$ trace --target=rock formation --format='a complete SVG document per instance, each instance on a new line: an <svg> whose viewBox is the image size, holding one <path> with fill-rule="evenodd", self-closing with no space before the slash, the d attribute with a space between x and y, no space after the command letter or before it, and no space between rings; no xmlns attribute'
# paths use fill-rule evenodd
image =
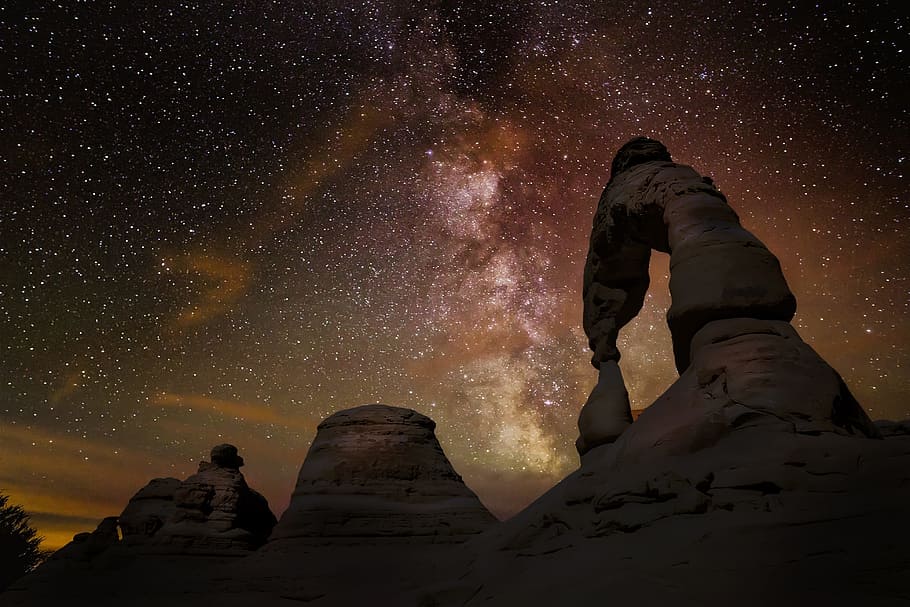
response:
<svg viewBox="0 0 910 607"><path fill-rule="evenodd" d="M132 497L119 517L106 517L94 532L77 534L71 542L55 553L54 559L64 561L89 561L113 548L119 555L146 552L169 554L242 554L263 545L277 522L264 497L249 487L239 469L244 462L233 445L218 445L211 450L211 462L202 461L196 474L183 481L173 478L155 478Z"/></svg>
<svg viewBox="0 0 910 607"><path fill-rule="evenodd" d="M611 179L598 207L585 274L585 325L601 376L579 418L581 467L519 514L465 546L474 554L468 573L421 598L429 605L527 605L615 603L707 605L830 604L896 605L910 602L910 523L905 512L910 500L910 427L907 423L871 422L840 377L788 324L796 305L774 256L742 227L720 193L692 169L672 163L668 151L655 140L637 139L624 146L614 161ZM625 386L617 364L616 333L639 311L648 283L649 249L671 252L671 307L668 316L680 378L632 423Z"/></svg>
<svg viewBox="0 0 910 607"><path fill-rule="evenodd" d="M781 390L774 398L803 398L800 375L826 374L785 322L775 332L753 333L748 321L736 320L709 324L694 337L690 379L675 386L676 393L651 407L614 443L594 448L583 457L583 466L510 521L496 524L451 468L433 435L433 421L410 410L374 405L338 412L323 423L303 466L292 506L279 525L285 533L239 559L231 551L157 551L117 541L116 519L107 519L0 597L3 606L26 607L60 604L78 606L121 605L190 607L206 601L228 606L312 604L324 607L355 605L434 607L598 604L604 600L642 604L717 605L893 605L909 598L905 578L910 565L910 526L905 515L910 499L910 432L906 423L878 422L887 438L882 441L816 427L792 428L800 419L764 421L730 405L731 415L702 426L693 412L710 401L751 396L772 374L795 391ZM194 496L214 469L237 470L237 453L222 449L200 473L175 487L172 479L157 479L138 493L125 511L138 538L163 508L203 511L175 494L182 488ZM699 382L713 376L712 363L746 357L740 365L755 372L755 383ZM759 356L766 347L749 343L750 336L775 342L774 352L791 348L793 371Z"/></svg>
<svg viewBox="0 0 910 607"><path fill-rule="evenodd" d="M618 364L617 334L640 310L649 284L648 267L651 249L670 253L670 291L672 303L667 315L678 370L685 375L702 344L728 341L727 354L740 356L729 364L712 363L713 379L698 375L698 381L750 382L748 402L738 402L739 407L758 407L761 415L806 421L814 428L878 436L878 432L838 375L803 343L789 324L797 305L774 255L745 228L712 181L687 166L675 164L662 143L639 137L622 146L612 163L611 176L597 207L584 274L584 327L594 354L591 362L599 369L599 379L579 417L578 453L615 441L632 422L628 396ZM753 371L737 367L750 348L743 339L765 349L758 358L768 361L776 357L793 356L819 373L800 383L804 400L779 398L788 385L762 393L760 382L745 376ZM751 359L751 366L759 365L766 381L779 384L778 371L786 373L785 364L764 364ZM746 319L709 329L699 344L692 343L697 333L716 321ZM783 339L768 340L770 334Z"/></svg>
<svg viewBox="0 0 910 607"><path fill-rule="evenodd" d="M294 538L320 542L348 538L354 540L407 538L411 541L460 541L491 526L496 521L451 466L434 434L435 421L410 409L374 404L341 411L323 421L300 470L290 505L275 529L270 543Z"/></svg>
<svg viewBox="0 0 910 607"><path fill-rule="evenodd" d="M275 520L263 498L248 488L238 468L244 463L233 447L221 444L188 480L156 479L134 496L118 520L124 540L117 540L117 519L106 519L92 534L83 534L0 598L4 606L83 605L271 605L463 607L617 604L656 605L902 605L910 603L910 519L910 422L871 422L838 375L789 325L796 305L774 256L741 226L719 191L692 169L674 164L664 146L653 140L637 139L622 147L598 209L585 276L585 327L601 375L579 418L581 466L511 520L498 524L450 465L436 439L433 420L408 409L373 404L339 412L323 421L301 468L289 507L263 546ZM671 309L668 316L680 378L633 422L615 343L619 329L638 312L648 284L647 261L651 248L671 252Z"/></svg>
<svg viewBox="0 0 910 607"><path fill-rule="evenodd" d="M124 540L127 544L136 543L143 543L156 534L175 513L174 495L181 484L181 480L174 478L154 478L133 496L119 517L118 522Z"/></svg>
<svg viewBox="0 0 910 607"><path fill-rule="evenodd" d="M218 445L211 450L211 462L200 461L198 472L181 483L173 493L174 512L153 536L153 544L159 547L181 551L214 551L238 549L243 550L255 548L265 543L277 521L263 496L249 487L239 469L244 464L234 445Z"/></svg>

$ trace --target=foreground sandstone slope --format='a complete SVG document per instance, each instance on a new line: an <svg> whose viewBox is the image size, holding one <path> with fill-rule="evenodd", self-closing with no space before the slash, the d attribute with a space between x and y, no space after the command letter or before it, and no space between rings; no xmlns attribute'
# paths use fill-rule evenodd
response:
<svg viewBox="0 0 910 607"><path fill-rule="evenodd" d="M880 423L883 440L828 432L803 432L788 421L747 417L732 400L718 407L709 385L696 388L702 398L669 393L641 415L617 442L588 451L580 468L514 518L464 546L472 553L468 573L427 593L441 605L577 605L617 601L641 604L708 605L907 605L910 596L910 424ZM725 414L729 413L726 423L710 413Z"/></svg>

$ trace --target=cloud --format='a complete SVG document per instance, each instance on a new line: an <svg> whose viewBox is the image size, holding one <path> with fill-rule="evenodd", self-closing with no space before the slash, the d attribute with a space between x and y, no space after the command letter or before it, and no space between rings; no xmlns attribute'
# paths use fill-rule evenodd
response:
<svg viewBox="0 0 910 607"><path fill-rule="evenodd" d="M221 399L199 394L179 394L167 392L161 392L153 397L150 401L152 405L169 408L176 408L190 410L202 410L213 411L224 416L256 424L268 424L280 426L298 425L286 415L279 412L264 404Z"/></svg>
<svg viewBox="0 0 910 607"><path fill-rule="evenodd" d="M210 251L192 251L190 252L166 256L159 264L166 271L181 275L196 287L196 296L178 310L170 325L173 329L182 330L205 323L230 311L232 305L246 293L251 283L251 270L249 265L235 257Z"/></svg>
<svg viewBox="0 0 910 607"><path fill-rule="evenodd" d="M65 374L61 382L51 392L48 399L51 404L56 405L62 402L78 392L83 388L82 375L79 371L74 371Z"/></svg>
<svg viewBox="0 0 910 607"><path fill-rule="evenodd" d="M4 463L0 478L0 488L32 516L40 534L45 536L45 547L55 549L70 539L76 531L92 530L101 517L119 514L129 498L144 482L137 485L136 478L151 478L160 464L148 454L97 439L88 439L78 435L50 432L41 428L9 424L3 427L0 445L0 460ZM93 521L86 529L82 524L86 521ZM71 519L68 523L60 520L61 516ZM48 520L57 520L48 528ZM79 526L72 527L78 518Z"/></svg>
<svg viewBox="0 0 910 607"><path fill-rule="evenodd" d="M242 421L252 424L259 424L273 426L291 431L302 432L314 432L319 421L308 417L304 419L280 412L265 404L216 398L202 394L178 394L171 392L162 392L151 398L151 404L161 407L193 411L212 411L224 417Z"/></svg>
<svg viewBox="0 0 910 607"><path fill-rule="evenodd" d="M368 90L358 96L340 121L315 129L310 141L314 142L310 149L301 154L302 159L294 164L286 171L277 202L264 210L251 225L252 231L245 240L253 246L267 241L300 219L297 211L305 208L310 199L334 179L349 172L359 158L382 130L395 122L395 115L382 100L382 91Z"/></svg>

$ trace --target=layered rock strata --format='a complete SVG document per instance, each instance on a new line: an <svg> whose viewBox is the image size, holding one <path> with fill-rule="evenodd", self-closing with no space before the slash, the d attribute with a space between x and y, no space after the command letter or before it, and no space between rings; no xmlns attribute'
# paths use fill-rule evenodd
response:
<svg viewBox="0 0 910 607"><path fill-rule="evenodd" d="M201 461L197 473L184 480L175 490L173 496L174 512L153 536L155 546L172 547L178 550L201 551L225 549L253 549L265 543L277 521L265 497L249 487L239 469L244 463L233 445L218 445L211 450L211 462Z"/></svg>
<svg viewBox="0 0 910 607"><path fill-rule="evenodd" d="M170 554L241 554L264 544L277 521L263 496L248 486L240 470L243 460L233 445L218 445L211 450L211 462L201 461L197 473L183 481L173 478L154 478L132 497L119 517L106 517L95 532L78 534L73 541L55 554L62 559L91 560L110 548L130 552L152 552Z"/></svg>
<svg viewBox="0 0 910 607"><path fill-rule="evenodd" d="M452 467L434 434L435 421L413 410L377 404L340 411L323 421L300 470L290 504L275 529L270 543L291 539L307 539L313 541L338 541L395 540L460 541L487 528L496 521Z"/></svg>
<svg viewBox="0 0 910 607"><path fill-rule="evenodd" d="M723 381L748 382L750 399L760 401L765 415L803 420L810 425L825 418L824 426L878 437L878 432L837 374L801 340L788 324L797 306L775 256L754 235L740 225L739 218L710 179L702 176L692 168L672 162L669 152L659 141L637 137L621 148L613 160L610 180L598 204L584 275L584 326L593 353L592 364L599 369L599 379L579 417L578 451L582 454L599 445L614 442L632 422L629 400L618 364L620 356L616 343L619 331L640 311L649 284L648 267L651 249L670 254L670 292L672 303L667 315L677 368L685 376L692 362L695 335L715 321L743 319L714 331L740 333L725 337L715 335L710 339L754 342L729 351L738 356L722 367ZM766 384L747 377L748 366L760 363L742 358L749 347L784 351L818 372L811 383L797 382L807 399L782 398L789 386L775 387L772 379L777 370L795 379L782 363L771 372L769 363L762 366ZM768 340L774 335L789 342Z"/></svg>

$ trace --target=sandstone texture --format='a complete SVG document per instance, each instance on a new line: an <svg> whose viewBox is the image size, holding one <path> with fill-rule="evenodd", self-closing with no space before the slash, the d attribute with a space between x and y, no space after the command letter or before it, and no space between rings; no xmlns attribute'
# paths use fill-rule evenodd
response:
<svg viewBox="0 0 910 607"><path fill-rule="evenodd" d="M867 436L880 435L835 371L805 345L789 324L797 305L775 256L745 227L711 180L687 166L675 164L661 142L639 137L622 146L613 161L611 177L597 206L584 273L584 326L593 354L592 362L599 370L599 381L580 412L577 450L583 455L592 448L613 442L631 425L632 418L623 380L616 364L621 355L616 346L619 330L640 312L649 283L648 264L652 249L670 254L670 308L667 314L677 368L683 375L666 397L678 401L681 394L694 394L701 382L719 382L714 391L725 390L729 381L735 394L727 394L734 401L742 395L749 401L726 411L738 410L745 420L754 406L773 416L774 412L800 427L833 426ZM715 325L713 331L731 331L737 335L701 338L727 342L724 347L714 347L711 361L693 377L688 375L694 351L701 347L692 342L702 329L723 320L733 324ZM672 412L677 420L686 414L683 410ZM701 433L705 424L691 418ZM804 403L796 396L811 391ZM729 365L719 359L732 355ZM753 357L749 348L761 350Z"/></svg>
<svg viewBox="0 0 910 607"><path fill-rule="evenodd" d="M704 177L690 167L673 163L665 146L654 140L638 137L621 148L613 160L611 178L599 202L594 221L584 276L584 326L594 353L592 361L598 369L603 361L620 359L615 340L620 329L639 313L649 284L648 265L651 249L671 254L671 306L668 317L678 369L681 373L688 366L689 344L695 333L709 321L737 317L790 321L797 307L776 258L760 241L740 224L739 218L710 178Z"/></svg>
<svg viewBox="0 0 910 607"><path fill-rule="evenodd" d="M843 605L896 606L910 603L910 521L906 515L910 498L910 435L873 439L836 432L804 433L784 430L783 424L743 424L707 441L698 449L686 435L680 452L640 458L630 457L627 433L617 441L587 452L582 467L520 514L463 547L473 552L467 573L428 592L424 603L444 605L594 605L607 595L612 601L654 605ZM643 415L633 426L662 425L659 417Z"/></svg>
<svg viewBox="0 0 910 607"><path fill-rule="evenodd" d="M263 496L249 487L238 468L244 464L233 445L219 445L212 449L211 462L200 461L198 472L181 483L173 493L174 511L154 537L154 545L163 548L172 548L179 551L204 551L228 549L253 549L265 543L277 521Z"/></svg>
<svg viewBox="0 0 910 607"><path fill-rule="evenodd" d="M156 534L175 513L174 495L181 484L181 480L174 478L156 478L151 481L134 495L118 518L118 523L123 537L123 541L129 543L143 543Z"/></svg>
<svg viewBox="0 0 910 607"><path fill-rule="evenodd" d="M435 421L410 409L374 404L341 411L322 422L299 473L290 505L272 534L272 541L306 538L317 542L332 538L348 538L352 540L406 538L410 541L460 541L489 527L496 521L451 466L434 434Z"/></svg>

